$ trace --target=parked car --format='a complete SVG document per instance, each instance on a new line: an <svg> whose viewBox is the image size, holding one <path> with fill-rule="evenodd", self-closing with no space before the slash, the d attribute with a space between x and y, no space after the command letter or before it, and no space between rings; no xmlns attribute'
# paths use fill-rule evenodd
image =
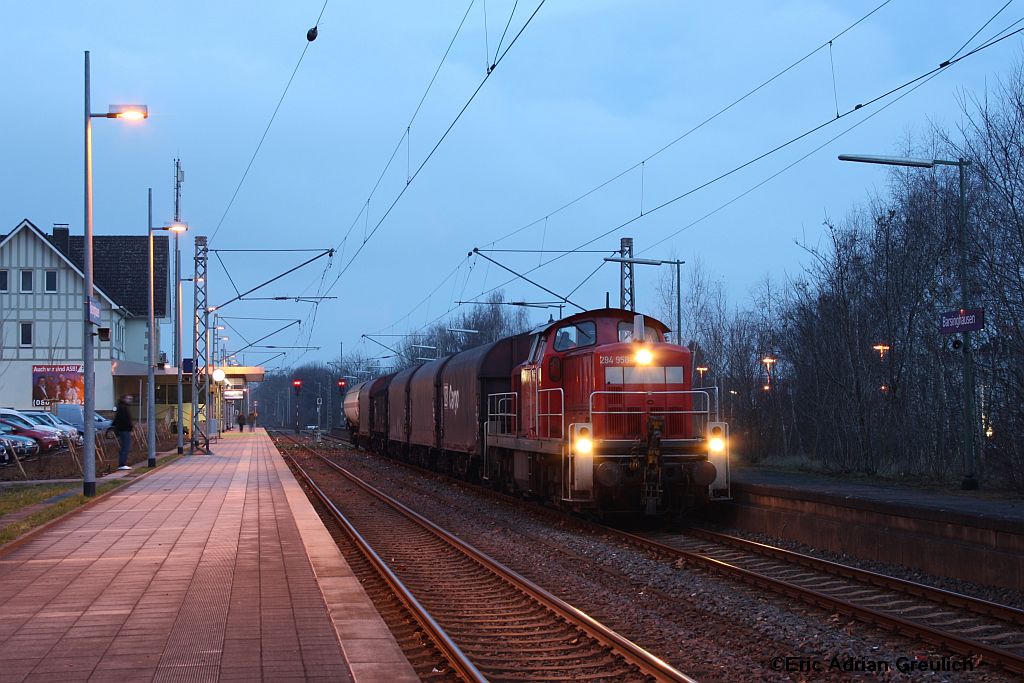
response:
<svg viewBox="0 0 1024 683"><path fill-rule="evenodd" d="M3 461L6 463L10 458L10 453L6 448L13 448L19 458L26 458L31 457L39 453L40 447L36 441L28 437L16 435L12 428L0 422L0 440L4 445Z"/></svg>
<svg viewBox="0 0 1024 683"><path fill-rule="evenodd" d="M72 441L76 446L81 446L84 440L81 434L77 428L60 421L50 413L41 411L21 411L22 415L32 422L39 425L52 427L60 431L64 436Z"/></svg>
<svg viewBox="0 0 1024 683"><path fill-rule="evenodd" d="M55 429L37 425L18 415L0 411L0 423L10 428L15 435L29 437L38 443L40 451L45 452L60 448L62 444L61 436Z"/></svg>
<svg viewBox="0 0 1024 683"><path fill-rule="evenodd" d="M57 404L57 417L62 420L70 424L84 434L83 406L79 404ZM95 429L98 434L105 434L109 437L113 436L113 432L111 431L112 421L97 414L94 414L94 421Z"/></svg>

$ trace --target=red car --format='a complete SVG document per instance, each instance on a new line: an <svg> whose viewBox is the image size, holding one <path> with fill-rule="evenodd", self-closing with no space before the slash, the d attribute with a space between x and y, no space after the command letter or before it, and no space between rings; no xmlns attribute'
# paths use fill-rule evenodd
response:
<svg viewBox="0 0 1024 683"><path fill-rule="evenodd" d="M59 436L54 432L9 415L0 416L0 422L10 427L15 435L28 437L34 440L39 444L40 452L44 452L57 449L62 445Z"/></svg>

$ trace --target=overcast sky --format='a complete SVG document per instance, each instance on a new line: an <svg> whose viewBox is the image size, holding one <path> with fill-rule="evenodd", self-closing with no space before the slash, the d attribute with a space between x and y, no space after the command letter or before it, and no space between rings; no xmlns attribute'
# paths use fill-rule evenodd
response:
<svg viewBox="0 0 1024 683"><path fill-rule="evenodd" d="M305 39L324 1L84 3L77 1L0 2L4 72L0 124L0 234L26 217L47 232L57 222L83 230L83 51L91 50L93 111L105 111L108 103L146 102L152 117L139 125L98 119L94 126L95 225L97 234L145 233L147 187L153 187L156 225L172 218L172 158L180 156L185 172L183 215L193 234L209 235L212 249L339 249L332 259L322 259L260 292L267 296L329 295L315 313L311 303L239 302L224 309L224 316L303 319L303 324L263 343L317 345L322 350L290 354L286 362L337 358L339 343L375 355L362 333L410 331L507 279L505 272L468 252L533 223L493 249L571 249L632 219L637 219L586 248L614 250L621 236L634 236L637 252L651 258L700 259L740 306L766 274L780 282L801 270L802 252L794 240L818 241L825 217L840 219L888 182L884 168L839 163L837 153L898 154L909 139L925 137L932 123L955 129L962 96L981 93L1020 59L1020 34L951 66L884 110L910 88L835 120L837 116L923 74L949 58L1006 3L894 0L761 90L634 170L562 212L554 211L644 159L872 12L883 0L714 3L627 0L547 0L410 185L405 185L486 76L486 66L521 30L540 0L327 2L315 43ZM313 255L222 253L211 262L210 301L215 304L234 296L228 274L242 292ZM529 276L557 292L568 293L600 264L601 254L582 252L538 269ZM603 305L606 290L617 302L618 270L608 264L571 297L588 308ZM233 320L228 349L237 349L285 323L265 320ZM692 190L829 120L818 132L643 217L638 215ZM1022 18L1024 7L1011 3L960 55ZM233 204L229 203L304 49L294 80ZM641 268L637 279L640 309L652 307L657 269ZM537 301L551 296L521 281L506 286L508 298ZM518 271L538 266L540 254L490 254ZM465 21L405 139L405 130L464 15ZM191 275L191 238L184 241L185 276ZM670 236L730 201L716 214ZM372 190L397 145L392 165Z"/></svg>

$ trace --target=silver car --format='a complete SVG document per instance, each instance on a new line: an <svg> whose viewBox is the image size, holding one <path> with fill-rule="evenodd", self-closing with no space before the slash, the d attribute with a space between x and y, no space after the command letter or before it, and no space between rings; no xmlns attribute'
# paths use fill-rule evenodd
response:
<svg viewBox="0 0 1024 683"><path fill-rule="evenodd" d="M31 421L39 425L52 427L58 430L69 439L77 446L81 446L84 442L84 438L80 433L77 428L61 420L50 413L41 411L20 411L20 413Z"/></svg>

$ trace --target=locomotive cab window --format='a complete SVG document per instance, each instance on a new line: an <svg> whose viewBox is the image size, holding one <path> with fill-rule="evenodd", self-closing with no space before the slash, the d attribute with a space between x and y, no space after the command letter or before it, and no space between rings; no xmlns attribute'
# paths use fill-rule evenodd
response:
<svg viewBox="0 0 1024 683"><path fill-rule="evenodd" d="M596 343L596 323L588 321L566 326L559 329L555 335L554 350L559 351L564 351L586 346L592 345Z"/></svg>
<svg viewBox="0 0 1024 683"><path fill-rule="evenodd" d="M618 342L628 342L633 341L633 324L625 321L618 322ZM653 327L645 325L644 330L644 341L651 343L656 343L662 341L659 332Z"/></svg>

